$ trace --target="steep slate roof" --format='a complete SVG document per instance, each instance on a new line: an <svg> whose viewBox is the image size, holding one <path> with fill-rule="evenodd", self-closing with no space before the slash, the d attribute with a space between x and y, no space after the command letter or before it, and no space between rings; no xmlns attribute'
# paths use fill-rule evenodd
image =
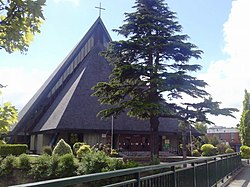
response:
<svg viewBox="0 0 250 187"><path fill-rule="evenodd" d="M63 131L68 130L81 132L92 131L106 132L111 130L111 120L101 120L95 116L102 108L96 98L90 95L94 92L90 89L98 82L103 81L107 81L108 77L111 72L111 68L108 63L99 53L104 50L108 43L111 39L101 19L99 17L79 43L58 67L19 114L19 122L13 130L11 135L14 135L26 132L30 134L48 131ZM124 114L115 119L114 120L114 132L133 133L149 133L149 121L140 121L133 118L129 118ZM160 124L159 128L160 134L171 133L178 133L178 121L171 119L160 119ZM192 133L198 135L196 130L192 128Z"/></svg>

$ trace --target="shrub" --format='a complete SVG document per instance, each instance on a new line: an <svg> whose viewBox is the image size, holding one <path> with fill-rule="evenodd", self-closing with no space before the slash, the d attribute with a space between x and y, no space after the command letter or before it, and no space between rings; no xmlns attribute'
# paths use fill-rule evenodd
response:
<svg viewBox="0 0 250 187"><path fill-rule="evenodd" d="M96 151L101 151L105 152L108 156L115 157L119 156L118 155L118 154L117 150L113 149L111 149L111 145L109 144L98 143L96 144L91 148Z"/></svg>
<svg viewBox="0 0 250 187"><path fill-rule="evenodd" d="M111 158L111 157L107 159L107 167L103 168L102 171L112 171L121 169L125 169L126 167L126 166L123 160L115 158Z"/></svg>
<svg viewBox="0 0 250 187"><path fill-rule="evenodd" d="M215 147L211 144L205 144L201 146L202 156L211 156L215 155L217 150L216 151L216 147Z"/></svg>
<svg viewBox="0 0 250 187"><path fill-rule="evenodd" d="M49 146L44 146L43 149L43 153L46 154L50 155L51 157L52 153L52 148Z"/></svg>
<svg viewBox="0 0 250 187"><path fill-rule="evenodd" d="M73 154L72 155L71 153L60 156L57 154L50 156L48 154L44 154L38 157L36 164L33 165L30 171L30 174L34 179L39 180L45 180L55 178L72 176L76 174L77 166L75 162L74 163L74 158Z"/></svg>
<svg viewBox="0 0 250 187"><path fill-rule="evenodd" d="M18 157L19 161L19 167L23 169L26 169L27 170L31 168L30 159L27 154L23 154Z"/></svg>
<svg viewBox="0 0 250 187"><path fill-rule="evenodd" d="M211 137L207 137L208 139L208 144L213 144L211 145L216 146L221 143L221 141L218 136L214 135Z"/></svg>
<svg viewBox="0 0 250 187"><path fill-rule="evenodd" d="M125 161L124 166L125 168L129 168L138 167L139 165L137 162L130 160L126 162Z"/></svg>
<svg viewBox="0 0 250 187"><path fill-rule="evenodd" d="M118 154L117 150L113 149L112 148L110 155L112 157L117 157L118 155Z"/></svg>
<svg viewBox="0 0 250 187"><path fill-rule="evenodd" d="M78 170L78 174L87 174L101 172L104 170L106 171L108 169L104 169L108 166L108 159L111 157L109 157L102 151L89 151L91 152L87 152L83 158L81 160Z"/></svg>
<svg viewBox="0 0 250 187"><path fill-rule="evenodd" d="M200 157L201 156L200 152L196 149L192 151L192 155L195 157Z"/></svg>
<svg viewBox="0 0 250 187"><path fill-rule="evenodd" d="M231 147L230 146L223 143L219 143L221 144L216 145L218 153L219 154L225 154L227 149Z"/></svg>
<svg viewBox="0 0 250 187"><path fill-rule="evenodd" d="M102 151L106 153L108 155L110 155L111 151L111 145L109 144L98 143L96 144L92 147L93 150L98 151Z"/></svg>
<svg viewBox="0 0 250 187"><path fill-rule="evenodd" d="M3 140L0 140L0 146L1 144L5 144L7 143Z"/></svg>
<svg viewBox="0 0 250 187"><path fill-rule="evenodd" d="M74 156L71 154L66 154L64 155L59 157L59 161L58 165L57 176L60 177L68 177L73 176L77 173L76 172L77 167L74 161Z"/></svg>
<svg viewBox="0 0 250 187"><path fill-rule="evenodd" d="M77 158L81 158L80 159L84 157L86 153L91 151L90 146L85 144L81 146L77 152Z"/></svg>
<svg viewBox="0 0 250 187"><path fill-rule="evenodd" d="M13 169L17 166L17 162L15 157L11 155L12 156L8 156L5 158L4 159L1 164L0 169L0 176L6 175L10 175L13 171Z"/></svg>
<svg viewBox="0 0 250 187"><path fill-rule="evenodd" d="M82 142L76 142L75 144L74 142L73 148L73 152L76 156L78 150L79 150L82 145L88 145L86 143Z"/></svg>
<svg viewBox="0 0 250 187"><path fill-rule="evenodd" d="M57 144L54 149L52 153L52 155L56 154L60 156L67 154L72 154L72 150L69 144L67 144L62 138Z"/></svg>
<svg viewBox="0 0 250 187"><path fill-rule="evenodd" d="M59 157L56 153L55 155L50 156L50 162L48 175L50 178L54 178L58 176L59 159L60 155Z"/></svg>
<svg viewBox="0 0 250 187"><path fill-rule="evenodd" d="M26 153L26 152L28 148L29 147L25 144L0 144L0 155L22 155L20 154Z"/></svg>
<svg viewBox="0 0 250 187"><path fill-rule="evenodd" d="M247 159L249 159L250 155L250 147L246 146L241 146L240 149L241 154L242 158Z"/></svg>
<svg viewBox="0 0 250 187"><path fill-rule="evenodd" d="M34 176L32 177L39 180L42 179L49 179L51 176L51 161L50 163L51 156L50 156L46 154L40 156L37 158L36 165L35 163L30 171L31 176Z"/></svg>
<svg viewBox="0 0 250 187"><path fill-rule="evenodd" d="M231 148L227 148L225 152L225 153L229 154L227 153L234 153L235 151Z"/></svg>

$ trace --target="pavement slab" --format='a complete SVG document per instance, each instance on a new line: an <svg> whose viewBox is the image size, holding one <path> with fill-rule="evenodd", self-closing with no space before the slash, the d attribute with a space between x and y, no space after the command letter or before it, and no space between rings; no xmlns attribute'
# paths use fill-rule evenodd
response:
<svg viewBox="0 0 250 187"><path fill-rule="evenodd" d="M250 166L248 165L246 166L242 169L242 170L227 187L250 187Z"/></svg>

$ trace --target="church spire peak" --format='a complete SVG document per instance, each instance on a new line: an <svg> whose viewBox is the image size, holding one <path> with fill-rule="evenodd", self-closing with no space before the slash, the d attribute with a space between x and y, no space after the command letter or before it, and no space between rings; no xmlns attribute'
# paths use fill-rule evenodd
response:
<svg viewBox="0 0 250 187"><path fill-rule="evenodd" d="M98 9L99 9L99 17L101 17L101 11L103 10L107 10L104 8L102 8L101 3L100 1L99 7L94 7Z"/></svg>

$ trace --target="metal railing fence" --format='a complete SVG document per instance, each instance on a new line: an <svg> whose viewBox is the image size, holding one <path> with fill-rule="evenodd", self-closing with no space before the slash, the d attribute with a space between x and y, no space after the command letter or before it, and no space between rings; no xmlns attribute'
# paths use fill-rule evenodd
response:
<svg viewBox="0 0 250 187"><path fill-rule="evenodd" d="M215 186L226 177L227 177L237 170L242 166L240 154L238 153L232 153L228 154L214 156L210 157L204 157L186 161L176 162L157 165L118 170L114 171L78 176L57 179L38 182L19 185L17 186L22 187L22 186L29 187L34 186L41 187L53 187L72 186L81 184L82 187L95 187L99 186L114 187L181 187L185 186L192 187L208 187ZM182 166L186 165L186 167Z"/></svg>

